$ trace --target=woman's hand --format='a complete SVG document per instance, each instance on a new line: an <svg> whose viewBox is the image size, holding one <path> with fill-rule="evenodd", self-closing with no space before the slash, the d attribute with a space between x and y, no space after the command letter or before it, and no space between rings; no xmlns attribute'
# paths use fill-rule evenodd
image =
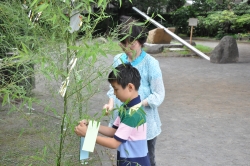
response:
<svg viewBox="0 0 250 166"><path fill-rule="evenodd" d="M144 107L149 106L147 100L145 98L142 102L142 104Z"/></svg>
<svg viewBox="0 0 250 166"><path fill-rule="evenodd" d="M103 107L103 110L104 108L106 112L105 115L109 115L110 111L114 110L113 109L113 107L114 103L112 98L111 97L109 101L107 105L106 103Z"/></svg>
<svg viewBox="0 0 250 166"><path fill-rule="evenodd" d="M104 108L106 112L105 111L105 115L109 115L110 111L114 110L113 109L113 104L106 104L103 106L103 110Z"/></svg>

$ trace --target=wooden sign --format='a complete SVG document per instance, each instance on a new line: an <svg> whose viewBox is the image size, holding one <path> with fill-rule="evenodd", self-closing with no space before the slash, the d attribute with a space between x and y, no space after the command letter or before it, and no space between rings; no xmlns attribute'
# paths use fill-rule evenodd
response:
<svg viewBox="0 0 250 166"><path fill-rule="evenodd" d="M189 18L188 23L189 21L189 26L191 26L190 40L190 45L192 42L192 38L193 30L193 26L197 26L198 23L198 19L196 18Z"/></svg>
<svg viewBox="0 0 250 166"><path fill-rule="evenodd" d="M189 21L189 26L197 26L198 22L198 19L196 18L189 18L188 23Z"/></svg>

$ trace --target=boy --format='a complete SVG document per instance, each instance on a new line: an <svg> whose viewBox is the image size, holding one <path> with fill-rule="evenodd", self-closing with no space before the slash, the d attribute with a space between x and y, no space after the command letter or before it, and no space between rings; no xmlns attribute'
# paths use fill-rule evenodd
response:
<svg viewBox="0 0 250 166"><path fill-rule="evenodd" d="M99 133L109 137L97 136L96 142L101 145L113 149L117 148L117 165L120 166L150 166L150 163L148 155L148 151L146 135L147 127L145 113L141 110L142 106L140 98L138 91L140 84L141 77L137 69L130 64L121 64L114 69L118 72L114 73L114 70L109 74L108 79L114 90L116 97L124 103L121 108L118 116L114 122L112 127L103 126L101 125L99 129ZM75 127L75 133L79 136L85 136L87 128L86 120L82 120L79 125Z"/></svg>

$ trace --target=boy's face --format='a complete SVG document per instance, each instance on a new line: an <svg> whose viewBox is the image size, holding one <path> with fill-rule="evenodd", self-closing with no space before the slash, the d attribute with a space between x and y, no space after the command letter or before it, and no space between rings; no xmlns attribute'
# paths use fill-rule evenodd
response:
<svg viewBox="0 0 250 166"><path fill-rule="evenodd" d="M128 100L130 100L132 96L131 97L132 93L132 88L134 87L130 87L134 85L132 84L128 84L125 88L124 90L121 85L120 85L115 81L111 83L112 86L114 90L114 95L116 95L116 96L120 101L125 102Z"/></svg>

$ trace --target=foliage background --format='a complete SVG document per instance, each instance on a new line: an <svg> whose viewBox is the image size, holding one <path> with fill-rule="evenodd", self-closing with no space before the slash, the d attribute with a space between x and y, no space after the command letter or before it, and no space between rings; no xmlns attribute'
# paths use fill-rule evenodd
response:
<svg viewBox="0 0 250 166"><path fill-rule="evenodd" d="M100 86L106 83L106 75L111 69L110 62L104 61L109 54L116 54L118 50L116 45L113 41L116 34L114 29L107 41L93 39L93 35L96 29L98 23L109 17L105 12L108 1L77 1L73 4L68 0L63 1L51 0L27 0L25 6L20 0L12 0L0 3L1 60L0 64L1 82L0 86L1 106L1 135L0 139L1 143L1 156L0 165L75 165L80 164L79 159L79 137L76 137L73 130L78 121L83 118L90 118L100 121L103 116L102 110L92 110L93 100L93 95L100 92ZM83 24L78 32L70 33L70 19L72 11L79 11ZM61 97L58 93L61 83L69 76L69 84L65 96ZM76 66L71 72L68 65L73 58L77 58ZM92 165L98 165L99 159L95 153L92 154ZM36 88L31 92L31 88L29 78L36 78L35 84ZM11 125L11 121L15 122L15 130L9 130ZM13 48L16 52L7 56L7 52L12 52ZM28 85L30 94L24 85L23 81ZM31 18L27 17L30 11L32 11ZM34 19L41 13L38 21ZM95 12L93 6L97 7Z"/></svg>
<svg viewBox="0 0 250 166"><path fill-rule="evenodd" d="M248 33L250 29L249 4L243 3L238 5L226 0L219 3L212 0L195 1L193 6L182 7L183 1L156 1L153 7L151 1L129 1L111 1L115 8L108 7L109 1L100 0L96 1L89 0L81 1L75 1L74 5L68 0L27 0L25 7L20 0L0 1L0 66L1 80L0 84L1 108L1 120L2 124L0 141L5 143L1 146L0 165L74 165L79 164L78 155L79 138L74 135L73 128L81 118L92 118L98 120L103 118L103 110L92 110L90 106L96 102L93 98L94 94L101 93L99 87L106 83L106 75L111 68L105 60L106 55L115 54L119 51L113 42L116 36L116 26L119 22L119 16L123 14L131 15L142 21L143 18L131 10L131 5L136 6L146 13L150 5L151 7L149 14L162 14L165 20L158 17L154 18L166 27L173 26L177 27L177 33L189 33L187 22L189 17L198 17L200 22L193 35L216 37L220 38L227 34ZM69 33L70 16L73 11L80 11L82 17L83 25L78 32ZM68 76L70 83L64 98L59 96L58 91L61 84ZM77 64L71 73L67 65L74 57L78 57ZM107 43L99 40L93 40L93 37L105 34L109 36ZM36 89L31 92L32 86L32 78L36 78ZM16 129L10 131L8 124L15 123ZM168 4L167 13L163 13L163 4ZM39 21L33 20L42 11ZM26 16L32 11L32 19ZM38 88L43 91L36 91Z"/></svg>

